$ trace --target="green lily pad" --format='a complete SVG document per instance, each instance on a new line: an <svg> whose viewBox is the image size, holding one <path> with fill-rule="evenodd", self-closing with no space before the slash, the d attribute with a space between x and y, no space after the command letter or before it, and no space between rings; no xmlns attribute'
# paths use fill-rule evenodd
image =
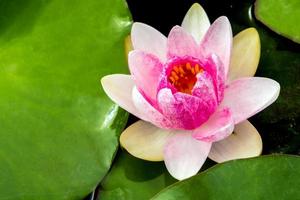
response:
<svg viewBox="0 0 300 200"><path fill-rule="evenodd" d="M161 190L168 186L176 181L170 176L165 167L163 162L148 162L134 157L123 151L120 151L118 156L111 170L101 184L101 190L99 200L119 200L123 199L130 200L137 200L135 199L144 200L149 199Z"/></svg>
<svg viewBox="0 0 300 200"><path fill-rule="evenodd" d="M255 14L258 19L267 26L277 33L286 37L300 44L300 28L298 25L300 18L300 0L257 0L255 6Z"/></svg>
<svg viewBox="0 0 300 200"><path fill-rule="evenodd" d="M151 199L156 200L175 200L179 199L186 200L200 199L207 200L220 199L224 200L229 199L241 200L250 199L270 199L274 200L289 199L294 199L300 196L300 191L298 187L300 184L300 157L294 156L265 156L252 159L238 160L216 165L216 166L202 173L184 181L178 182L162 191Z"/></svg>
<svg viewBox="0 0 300 200"><path fill-rule="evenodd" d="M128 34L131 23L131 18L126 3L122 0L87 0L83 1L63 0L26 1L20 0L0 0L0 199L81 199L96 187L108 170L118 146L118 137L127 120L127 114L110 101L101 89L100 78L106 74L115 73L127 73L127 67L124 52L124 37Z"/></svg>

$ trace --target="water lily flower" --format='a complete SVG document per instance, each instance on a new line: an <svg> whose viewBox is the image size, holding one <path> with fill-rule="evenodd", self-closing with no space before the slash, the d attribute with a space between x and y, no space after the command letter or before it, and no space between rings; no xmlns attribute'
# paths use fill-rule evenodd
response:
<svg viewBox="0 0 300 200"><path fill-rule="evenodd" d="M258 33L254 28L247 29L233 38L229 20L224 16L217 18L211 26L205 11L199 4L194 4L187 13L181 26L173 27L167 38L155 29L143 23L133 23L131 34L134 51L129 52L128 59L131 75L114 74L103 77L101 81L104 91L113 101L126 110L141 119L141 120L128 127L121 135L120 140L122 146L130 153L139 158L152 161L159 161L164 160L166 167L171 175L180 180L196 175L208 156L219 163L226 160L259 155L261 151L261 140L257 132L247 119L267 107L277 99L280 89L280 85L272 79L259 77L252 77L256 70L260 55L260 45Z"/></svg>

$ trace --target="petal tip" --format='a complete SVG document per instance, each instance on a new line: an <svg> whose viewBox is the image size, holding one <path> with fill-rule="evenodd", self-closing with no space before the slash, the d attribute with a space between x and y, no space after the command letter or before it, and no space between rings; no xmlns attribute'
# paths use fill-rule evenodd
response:
<svg viewBox="0 0 300 200"><path fill-rule="evenodd" d="M236 36L240 36L243 35L241 36L247 35L247 37L251 37L251 39L255 39L253 40L260 42L260 39L259 34L256 28L252 27L245 29L236 35Z"/></svg>
<svg viewBox="0 0 300 200"><path fill-rule="evenodd" d="M219 20L230 23L230 22L227 16L221 16L217 18L216 21L220 21Z"/></svg>
<svg viewBox="0 0 300 200"><path fill-rule="evenodd" d="M103 76L100 80L100 82L103 88L105 88L105 85L106 87L109 83L113 75L105 75L107 76Z"/></svg>
<svg viewBox="0 0 300 200"><path fill-rule="evenodd" d="M224 25L229 28L231 33L232 33L231 26L231 24L228 18L229 17L224 16L220 16L220 17L216 19L214 23L220 23Z"/></svg>
<svg viewBox="0 0 300 200"><path fill-rule="evenodd" d="M196 2L192 4L191 8L197 9L203 7L198 3Z"/></svg>
<svg viewBox="0 0 300 200"><path fill-rule="evenodd" d="M257 29L255 27L251 27L245 30L247 30L253 32L255 34L259 35Z"/></svg>
<svg viewBox="0 0 300 200"><path fill-rule="evenodd" d="M195 4L194 2L190 8L187 13L194 12L200 12L200 13L204 11L204 9L199 3L195 2Z"/></svg>
<svg viewBox="0 0 300 200"><path fill-rule="evenodd" d="M127 78L127 79L131 77L130 75L122 74L111 74L103 76L100 80L100 82L103 88L106 88L104 87L108 86L117 79L122 78Z"/></svg>
<svg viewBox="0 0 300 200"><path fill-rule="evenodd" d="M211 143L204 142L195 140L191 135L182 132L172 136L164 146L164 161L167 169L172 176L177 179L180 180L186 179L197 174L200 169L204 163L206 159L211 148Z"/></svg>
<svg viewBox="0 0 300 200"><path fill-rule="evenodd" d="M178 25L174 25L176 26L173 26L169 33L169 35L173 32L178 30L182 30L184 29L180 26Z"/></svg>
<svg viewBox="0 0 300 200"><path fill-rule="evenodd" d="M132 30L134 30L141 27L147 26L149 26L141 22L134 22L132 25Z"/></svg>

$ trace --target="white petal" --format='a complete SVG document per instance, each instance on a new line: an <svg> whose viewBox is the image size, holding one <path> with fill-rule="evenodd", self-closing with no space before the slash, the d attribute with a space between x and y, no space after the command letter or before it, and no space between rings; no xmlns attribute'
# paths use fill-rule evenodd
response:
<svg viewBox="0 0 300 200"><path fill-rule="evenodd" d="M101 83L103 88L105 92L112 101L113 101L121 107L132 114L142 119L147 119L139 113L134 104L132 98L132 91L134 86L134 82L131 77L130 75L118 74L113 74L105 76L101 79Z"/></svg>
<svg viewBox="0 0 300 200"><path fill-rule="evenodd" d="M188 11L185 16L182 23L182 27L189 33L192 35L197 43L198 44L200 44L200 42L209 28L210 26L210 22L205 11L200 4L196 3L194 3Z"/></svg>
<svg viewBox="0 0 300 200"><path fill-rule="evenodd" d="M123 131L120 137L121 146L125 148L130 154L138 158L151 161L163 161L163 149L166 143L168 137L172 135L169 131L161 129L147 122L141 120L133 124Z"/></svg>
<svg viewBox="0 0 300 200"><path fill-rule="evenodd" d="M254 76L255 73L257 69L260 57L260 42L259 35L256 29L254 28L248 28L237 34L233 39L233 46L230 65L229 70L228 77L228 81L232 81L238 78Z"/></svg>
<svg viewBox="0 0 300 200"><path fill-rule="evenodd" d="M143 120L150 122L155 125L161 128L167 128L171 127L171 125L169 121L156 109L150 104L138 90L135 86L132 90L132 97L134 105L140 114L145 118L147 118Z"/></svg>
<svg viewBox="0 0 300 200"><path fill-rule="evenodd" d="M219 108L224 108L228 107L230 110L234 119L235 124L239 123L245 120L259 112L274 102L277 98L279 94L280 90L280 85L275 81L271 79L259 77L252 77L248 78L244 78L238 79L230 83L229 87L226 88L224 98Z"/></svg>
<svg viewBox="0 0 300 200"><path fill-rule="evenodd" d="M135 50L141 50L152 54L157 56L161 61L161 62L165 62L166 60L167 46L167 40L165 36L161 33L152 27L148 25L141 23L135 22L132 27L131 35L133 46Z"/></svg>
<svg viewBox="0 0 300 200"><path fill-rule="evenodd" d="M176 179L181 180L188 178L196 174L200 169L204 163L207 157L211 147L211 143L196 140L188 133L180 132L169 138L166 145L164 149L164 158L165 164L170 174Z"/></svg>
<svg viewBox="0 0 300 200"><path fill-rule="evenodd" d="M225 139L218 142L213 143L211 150L209 154L209 158L219 163L235 159L255 157L260 155L262 151L262 142L261 138L255 127L247 120L235 126L234 133Z"/></svg>

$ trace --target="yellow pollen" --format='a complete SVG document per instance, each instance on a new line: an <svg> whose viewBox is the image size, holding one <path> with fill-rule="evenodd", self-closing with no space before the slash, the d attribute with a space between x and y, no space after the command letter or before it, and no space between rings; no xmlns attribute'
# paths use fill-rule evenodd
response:
<svg viewBox="0 0 300 200"><path fill-rule="evenodd" d="M179 70L177 66L175 66L174 69L176 73L179 73Z"/></svg>
<svg viewBox="0 0 300 200"><path fill-rule="evenodd" d="M189 70L191 70L191 64L190 63L186 63L186 68ZM198 65L198 64L197 63L197 65Z"/></svg>
<svg viewBox="0 0 300 200"><path fill-rule="evenodd" d="M196 74L204 72L203 71L203 69L200 64L188 62L184 62L186 63L182 63L174 64L168 79L171 84L179 91L187 94L191 94L193 88L197 80Z"/></svg>
<svg viewBox="0 0 300 200"><path fill-rule="evenodd" d="M196 75L195 74L195 69L193 67L191 70L192 74Z"/></svg>
<svg viewBox="0 0 300 200"><path fill-rule="evenodd" d="M174 77L176 81L180 79L179 78L176 74L175 76L172 77Z"/></svg>
<svg viewBox="0 0 300 200"><path fill-rule="evenodd" d="M170 77L171 82L174 83L175 81L174 77Z"/></svg>
<svg viewBox="0 0 300 200"><path fill-rule="evenodd" d="M183 75L185 74L185 72L181 66L179 68L180 73Z"/></svg>
<svg viewBox="0 0 300 200"><path fill-rule="evenodd" d="M197 65L196 63L195 68L196 73L198 73L200 70L198 63Z"/></svg>

